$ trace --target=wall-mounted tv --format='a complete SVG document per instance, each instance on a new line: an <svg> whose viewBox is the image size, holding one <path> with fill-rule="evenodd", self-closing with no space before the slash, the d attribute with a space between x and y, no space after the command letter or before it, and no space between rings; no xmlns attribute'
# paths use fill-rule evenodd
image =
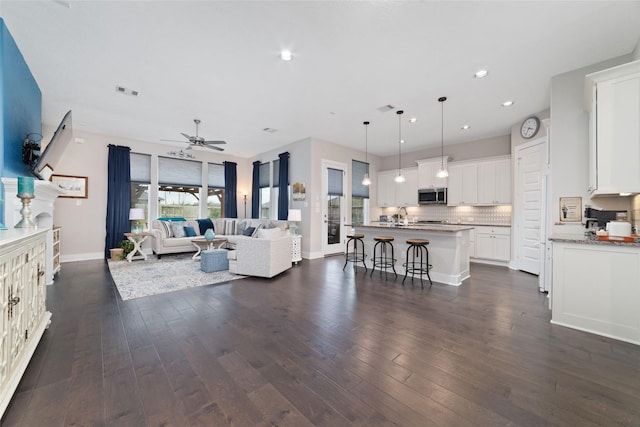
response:
<svg viewBox="0 0 640 427"><path fill-rule="evenodd" d="M69 144L73 138L72 117L72 112L70 109L65 115L53 135L51 139L40 156L31 167L32 174L38 178L44 180L49 180L58 163Z"/></svg>

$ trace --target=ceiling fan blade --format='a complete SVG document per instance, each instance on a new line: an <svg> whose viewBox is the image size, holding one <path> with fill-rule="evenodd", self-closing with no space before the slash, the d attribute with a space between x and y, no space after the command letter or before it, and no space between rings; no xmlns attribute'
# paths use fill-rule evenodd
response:
<svg viewBox="0 0 640 427"><path fill-rule="evenodd" d="M215 145L222 144L226 144L226 141L203 141L204 144L211 144Z"/></svg>
<svg viewBox="0 0 640 427"><path fill-rule="evenodd" d="M205 147L213 150L224 151L224 149L219 147L207 145L203 145L202 147Z"/></svg>
<svg viewBox="0 0 640 427"><path fill-rule="evenodd" d="M185 133L181 133L183 132L179 133L189 140L193 139L192 138L191 136Z"/></svg>
<svg viewBox="0 0 640 427"><path fill-rule="evenodd" d="M160 139L160 141L171 142L186 143L184 142L189 143L189 141L179 140L172 140L164 139Z"/></svg>

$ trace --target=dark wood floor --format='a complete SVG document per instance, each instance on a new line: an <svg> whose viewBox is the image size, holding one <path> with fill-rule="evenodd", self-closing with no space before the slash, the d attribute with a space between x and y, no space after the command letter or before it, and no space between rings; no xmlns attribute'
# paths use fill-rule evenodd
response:
<svg viewBox="0 0 640 427"><path fill-rule="evenodd" d="M55 285L48 287L48 303L53 319L2 421L2 426L189 426L268 426L372 426L385 425L418 426L442 425L453 426L551 425L576 426L640 425L640 347L552 325L545 295L537 292L536 277L499 267L472 265L472 277L459 287L435 284L431 289L401 286L400 282L342 270L342 257L307 261L272 280L253 278L122 302L110 278L106 264L101 261L66 263Z"/></svg>

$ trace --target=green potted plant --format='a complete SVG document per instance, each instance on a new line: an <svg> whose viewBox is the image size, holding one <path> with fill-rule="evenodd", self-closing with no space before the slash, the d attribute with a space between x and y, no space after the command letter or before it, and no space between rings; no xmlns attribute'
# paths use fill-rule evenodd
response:
<svg viewBox="0 0 640 427"><path fill-rule="evenodd" d="M128 254L134 250L134 243L129 240L123 240L119 243L119 247L123 249L122 259L126 258Z"/></svg>

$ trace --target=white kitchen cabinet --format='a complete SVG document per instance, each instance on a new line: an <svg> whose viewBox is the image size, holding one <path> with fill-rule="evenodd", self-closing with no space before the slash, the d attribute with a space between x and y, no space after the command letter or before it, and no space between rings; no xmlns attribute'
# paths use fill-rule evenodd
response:
<svg viewBox="0 0 640 427"><path fill-rule="evenodd" d="M478 200L478 166L476 162L465 162L458 164L450 164L449 168L449 183L447 199L448 206L471 205L477 204Z"/></svg>
<svg viewBox="0 0 640 427"><path fill-rule="evenodd" d="M446 155L443 160L441 157L415 161L418 165L418 180L417 184L419 189L442 188L448 188L448 178L440 178L436 176L443 163L446 169L448 165L448 158Z"/></svg>
<svg viewBox="0 0 640 427"><path fill-rule="evenodd" d="M636 193L640 191L640 130L640 61L636 61L588 75L585 82L586 107L590 110L590 186L589 191L593 194L614 194L624 192Z"/></svg>
<svg viewBox="0 0 640 427"><path fill-rule="evenodd" d="M510 260L511 246L511 240L510 236L511 232L511 227L500 227L480 226L475 228L475 251L474 258L492 261L507 262Z"/></svg>
<svg viewBox="0 0 640 427"><path fill-rule="evenodd" d="M402 170L406 182L400 183L396 183L394 180L397 175L397 170L379 172L377 176L378 180L378 206L385 207L418 206L418 201L417 188L418 172L417 168L407 168Z"/></svg>
<svg viewBox="0 0 640 427"><path fill-rule="evenodd" d="M640 287L637 282L640 275L640 248L635 246L599 244L594 244L587 242L575 243L568 241L563 242L556 239L553 243L553 257L552 318L551 323L560 325L640 345Z"/></svg>
<svg viewBox="0 0 640 427"><path fill-rule="evenodd" d="M478 194L477 203L480 205L498 205L511 204L512 179L511 172L511 161L510 156L482 161L478 163Z"/></svg>
<svg viewBox="0 0 640 427"><path fill-rule="evenodd" d="M396 188L395 199L396 206L418 206L418 190L417 186L418 178L418 172L417 168L408 168L402 170L405 177L405 183L396 183L395 190Z"/></svg>
<svg viewBox="0 0 640 427"><path fill-rule="evenodd" d="M45 245L47 229L33 230L14 229L0 232L0 282L2 297L0 308L2 315L0 322L0 416L4 413L33 354L39 341L50 321L51 313L46 311L45 270Z"/></svg>

